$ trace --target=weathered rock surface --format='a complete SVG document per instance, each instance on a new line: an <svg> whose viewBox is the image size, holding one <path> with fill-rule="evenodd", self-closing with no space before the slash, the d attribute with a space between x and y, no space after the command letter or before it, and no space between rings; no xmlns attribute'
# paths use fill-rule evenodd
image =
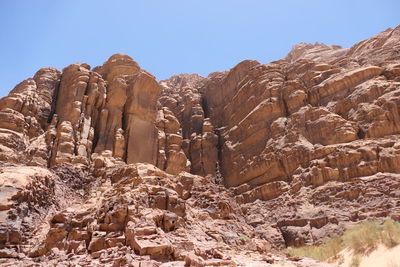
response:
<svg viewBox="0 0 400 267"><path fill-rule="evenodd" d="M171 175L149 164L137 164L121 165L111 167L103 167L95 185L88 190L86 199L72 204L47 216L49 225L39 238L38 233L31 234L33 239L39 241L26 246L21 253L10 254L7 260L0 260L7 266L33 266L41 263L45 266L51 264L65 265L69 264L95 266L231 266L252 263L259 267L269 263L285 266L310 266L314 261L298 259L295 265L283 255L274 255L270 253L272 246L270 242L255 236L252 226L246 223L240 207L233 199L233 194L220 185L216 185L207 178L182 172L178 175ZM14 242L15 248L22 243L11 232L7 237L7 246ZM247 255L240 251L243 246L248 246ZM41 168L35 167L28 167L30 171Z"/></svg>
<svg viewBox="0 0 400 267"><path fill-rule="evenodd" d="M35 75L16 86L0 103L0 265L9 266L67 265L110 266L244 266L248 264L264 266L286 262L287 266L323 266L305 259L288 259L276 251L284 247L319 243L362 220L392 218L400 221L400 144L398 140L400 132L400 27L385 31L350 48L320 44L300 44L295 46L285 59L265 64L250 60L243 61L229 71L212 73L207 78L194 74L180 74L159 82L127 55L115 54L102 65L92 69L85 63L72 64L61 71L51 68L40 69Z"/></svg>
<svg viewBox="0 0 400 267"><path fill-rule="evenodd" d="M397 138L399 133L399 114L398 107L400 84L399 68L400 60L398 55L400 27L383 32L348 49L337 46L297 44L285 59L262 65L255 61L243 61L229 71L214 73L204 78L194 75L180 75L161 82L162 88L160 103L171 109L180 121L189 145L188 153L192 166L192 172L204 175L216 173L202 171L201 167L209 164L210 157L202 157L204 137L200 127L193 127L194 123L209 121L218 140L208 147L216 148L218 177L222 176L224 184L236 194L238 203L249 203L249 217L259 213L258 208L265 207L270 212L278 206L270 206L265 203L307 203L311 202L316 206L323 205L320 198L316 199L314 192L332 183L338 185L337 189L344 198L347 194L343 187L356 182L381 177L381 183L374 186L386 188L384 193L379 193L371 206L371 212L361 218L352 216L366 203L361 204L363 197L352 199L344 204L348 212L342 217L339 208L341 201L335 197L331 201L333 206L323 208L341 218L338 223L328 220L317 234L306 228L310 218L284 205L276 217L264 224L265 217L256 216L264 228L273 224L280 229L275 244L288 245L299 245L319 242L323 237L339 233L345 224L369 218L398 217L396 206L399 167ZM283 215L301 217L302 225L277 225ZM297 240L293 232L301 231L304 238ZM360 188L368 188L368 182L357 183ZM394 203L385 208L379 203ZM338 230L334 230L331 224L336 224ZM384 184L392 184L389 190ZM310 190L302 195L302 190Z"/></svg>
<svg viewBox="0 0 400 267"><path fill-rule="evenodd" d="M190 162L182 149L183 143L180 124L174 115L167 107L164 107L158 111L156 124L158 129L158 146L157 167L165 170L169 173L173 174L177 174L183 171L190 171Z"/></svg>
<svg viewBox="0 0 400 267"><path fill-rule="evenodd" d="M56 93L59 84L60 76L60 72L53 68L43 68L36 73L34 77L26 80L17 85L8 95L0 100L0 157L2 161L11 162L26 162L32 160L34 163L36 158L46 166L49 155L45 144L41 144L33 151L28 148L31 140L39 139L46 129L51 112L53 98ZM28 156L27 150L30 152Z"/></svg>
<svg viewBox="0 0 400 267"><path fill-rule="evenodd" d="M34 243L39 241L40 237L44 235L48 227L47 223L43 224L58 210L64 208L75 200L79 200L80 196L79 191L83 190L84 186L89 181L85 181L80 170L74 171L73 167L62 166L52 171L45 168L11 164L13 165L2 165L0 168L0 249L1 257L10 258L18 258L29 253Z"/></svg>
<svg viewBox="0 0 400 267"><path fill-rule="evenodd" d="M382 150L387 138L398 133L398 117L396 92L399 88L398 68L399 60L397 53L399 45L393 40L398 40L400 27L379 34L348 49L320 44L302 44L295 46L286 59L266 64L261 64L255 61L245 61L228 71L221 73L214 73L205 78L193 77L185 75L161 82L164 87L160 101L164 106L168 106L180 120L188 138L193 134L199 135L200 127L192 127L198 115L202 123L206 117L220 136L219 144L214 145L220 153L219 164L225 185L229 187L241 185L245 183L254 186L276 181L290 182L298 175L307 173L309 168L319 168L319 172L345 180L351 178L374 174L383 171L379 167L383 158L375 158L375 167L368 172L360 166L354 168L354 163L363 161L368 162L374 159L361 153L358 159L344 158L335 152L343 150L346 144L356 150L367 150L370 145L382 142L378 147ZM382 51L381 45L388 50L373 59L365 56L370 51ZM184 117L190 109L193 118L188 124ZM396 164L384 171L398 172ZM191 147L201 147L193 137ZM192 161L192 168L198 162L196 155ZM340 166L333 162L342 157ZM330 179L321 179L321 184Z"/></svg>
<svg viewBox="0 0 400 267"><path fill-rule="evenodd" d="M182 148L191 164L191 172L195 174L206 176L211 175L215 176L217 172L218 152L218 136L214 133L214 129L212 123L205 113L204 106L206 103L205 99L197 89L199 87L204 85L202 76L193 74L183 74L174 76L168 80L160 82L162 90L159 100L162 105L172 111L178 122L174 123L176 125L180 124L182 127Z"/></svg>

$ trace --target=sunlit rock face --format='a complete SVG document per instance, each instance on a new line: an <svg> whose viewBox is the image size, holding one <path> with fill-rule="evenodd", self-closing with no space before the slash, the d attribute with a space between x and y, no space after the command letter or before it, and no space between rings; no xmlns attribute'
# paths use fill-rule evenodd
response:
<svg viewBox="0 0 400 267"><path fill-rule="evenodd" d="M319 243L334 235L339 234L350 224L367 219L400 218L399 200L400 194L400 112L400 26L380 33L349 48L319 44L297 44L284 59L266 64L247 59L226 72L215 72L205 77L195 74L180 74L159 82L127 55L117 54L110 57L103 65L92 68L87 63L75 63L59 71L53 68L41 68L34 76L18 84L0 103L0 263L30 265L41 259L44 265L71 263L78 265L121 266L137 263L149 266L158 266L162 263L174 262L172 266L205 266L210 265L229 266L251 262L256 264L265 262L265 253L290 246ZM284 256L269 256L268 261L278 263L288 261ZM316 263L299 261L301 267Z"/></svg>
<svg viewBox="0 0 400 267"><path fill-rule="evenodd" d="M169 108L181 122L184 135L183 142L189 144L188 154L194 173L213 174L212 170L200 170L196 166L212 162L215 169L215 157L209 156L201 157L197 155L207 155L210 147L216 147L218 164L225 186L232 187L248 184L251 188L268 183L281 181L291 186L296 180L305 185L322 184L334 180L344 180L384 172L398 172L400 164L387 164L388 157L381 158L379 153L390 149L390 161L396 161L397 150L395 142L386 148L384 144L394 141L399 131L398 99L400 58L398 54L400 27L383 32L348 49L320 44L300 44L295 46L285 59L266 64L248 60L225 72L211 74L205 78L194 75L180 75L161 82L162 88L160 102ZM202 125L207 121L218 136L217 143L203 136ZM200 140L208 145L198 145Z"/></svg>

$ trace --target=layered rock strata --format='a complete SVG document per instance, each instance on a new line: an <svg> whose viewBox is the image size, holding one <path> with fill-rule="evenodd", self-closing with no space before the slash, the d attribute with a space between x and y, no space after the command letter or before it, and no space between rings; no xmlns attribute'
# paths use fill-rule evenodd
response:
<svg viewBox="0 0 400 267"><path fill-rule="evenodd" d="M0 249L1 262L6 266L44 264L74 264L99 266L184 266L259 264L288 262L286 256L267 254L283 247L319 243L341 232L350 225L366 219L400 219L399 198L400 145L398 139L400 132L400 27L385 31L350 48L320 44L300 44L295 46L285 59L265 64L252 60L243 61L228 71L211 73L207 78L194 74L180 74L159 82L128 56L121 54L112 55L103 65L92 69L85 63L72 64L61 71L51 68L40 69L33 77L22 82L0 101ZM291 259L301 266L312 266L312 262L302 259Z"/></svg>
<svg viewBox="0 0 400 267"><path fill-rule="evenodd" d="M398 116L396 92L399 88L399 56L395 53L398 49L399 27L381 33L348 49L335 46L301 44L294 47L285 59L267 64L261 64L255 61L244 61L228 71L220 73L213 73L205 78L183 75L174 77L162 82L163 88L160 102L175 112L176 117L180 119L189 141L192 134L201 134L200 127L193 127L193 123L207 117L220 137L219 143L213 146L218 149L220 157L218 161L225 185L229 187L248 184L252 187L272 182L281 181L289 184L298 181L307 184L322 184L331 180L347 180L351 178L370 175L380 172L398 172L398 165L384 163L388 158L377 155L389 147L391 151L396 149L394 144L387 147L383 144L394 135L398 134ZM185 119L188 113L192 114L192 120ZM373 150L374 146L379 147L379 152ZM375 57L367 56L369 50ZM395 160L395 151L391 160ZM384 53L381 47L386 47Z"/></svg>

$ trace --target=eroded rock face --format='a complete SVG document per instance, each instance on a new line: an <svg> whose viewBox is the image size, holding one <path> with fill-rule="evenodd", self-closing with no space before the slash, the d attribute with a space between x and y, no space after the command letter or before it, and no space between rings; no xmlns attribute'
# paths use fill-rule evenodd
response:
<svg viewBox="0 0 400 267"><path fill-rule="evenodd" d="M118 54L113 56L101 67L95 69L99 72L91 71L87 64L74 64L63 70L59 92L57 98L60 103L57 104L56 113L58 117L58 126L66 121L71 124L73 131L71 136L73 137L72 158L69 162L88 165L91 158L93 148L95 153L99 154L107 150L111 151L114 157L129 163L136 162L143 162L156 163L157 147L157 133L155 125L156 113L156 106L159 87L153 76L142 70L129 56ZM62 127L58 132L63 131Z"/></svg>
<svg viewBox="0 0 400 267"><path fill-rule="evenodd" d="M161 81L162 91L159 100L164 107L173 112L172 116L176 117L177 122L174 122L175 127L181 126L182 144L182 148L185 153L186 157L190 160L192 173L205 176L210 175L215 176L218 170L217 166L218 158L218 137L214 132L213 126L204 109L207 104L205 99L198 90L199 87L204 86L204 78L198 75L183 74L174 76L168 80Z"/></svg>
<svg viewBox="0 0 400 267"><path fill-rule="evenodd" d="M398 117L396 92L399 88L399 78L395 75L399 62L398 56L394 52L399 45L393 41L398 37L399 28L386 31L356 45L349 50L334 46L302 44L295 46L286 59L263 65L254 61L244 61L227 72L210 74L208 77L192 82L193 78L183 75L178 83L176 77L163 82L164 88L160 100L162 104L174 110L176 117L180 119L188 138L192 133L199 135L199 127L192 126L199 115L201 124L206 116L220 136L218 151L220 155L219 164L225 185L231 187L248 183L251 187L274 181L290 182L301 173L306 174L310 168L313 173L322 173L335 179L345 179L370 175L382 171L378 166L369 172L360 167L354 168L354 160L342 159L342 165L331 166L333 158L338 158L331 153L340 150L345 143L363 150L375 141L370 138L382 139L399 132L397 128ZM389 49L374 59L365 57L369 50L380 51L381 47L375 50L371 47L379 41L381 46ZM191 157L192 169L203 175L198 166L204 163L198 153L192 151ZM190 147L197 151L200 146L198 139L207 139L196 136L190 140ZM184 117L190 109L193 118L188 124ZM372 159L361 156L358 160L367 162ZM397 166L391 170L385 169L390 172L397 172ZM351 175L345 174L351 168ZM197 107L201 111L194 111Z"/></svg>
<svg viewBox="0 0 400 267"><path fill-rule="evenodd" d="M72 64L60 72L52 68L41 69L35 75L16 86L0 103L0 259L0 263L25 266L42 262L46 265L68 264L102 266L216 266L233 266L237 264L292 263L282 254L265 254L285 247L319 243L362 220L392 218L400 221L399 199L400 143L400 93L400 27L383 32L350 48L320 44L300 44L295 46L285 59L265 64L250 60L243 61L229 71L212 73L207 78L194 74L179 74L158 83L152 75L145 71L129 56L122 54L113 55L102 65L92 69L85 63ZM298 259L297 266L311 266L313 262Z"/></svg>
<svg viewBox="0 0 400 267"><path fill-rule="evenodd" d="M12 164L14 165L5 165L0 167L0 258L19 258L24 254L28 254L33 245L38 241L37 237L43 235L43 231L46 231L46 226L41 226L42 222L47 220L53 214L55 210L64 208L75 199L79 199L79 196L73 191L74 180L79 180L79 190L82 189L83 181L78 172L73 172L73 179L67 181L67 173L72 171L67 168L60 168L54 171L41 167L36 167Z"/></svg>
<svg viewBox="0 0 400 267"><path fill-rule="evenodd" d="M218 172L222 175L225 186L230 187L237 196L237 201L255 208L249 214L257 213L254 201L261 200L260 206L279 198L281 203L297 198L303 187L311 190L298 201L311 201L318 206L321 199L315 200L312 189L332 184L343 185L382 174L382 183L397 184L397 138L399 133L398 90L400 89L398 43L400 27L383 32L348 49L337 46L302 44L295 46L285 59L262 65L255 61L244 61L227 72L213 73L206 77L182 75L161 82L163 88L159 102L172 110L181 123L189 143L188 155L192 165L192 172L204 175L209 173L200 171L201 167L208 164L202 158L200 151L204 148L201 141L205 139L198 127L192 127L195 122L209 120L217 137L218 142L210 142L217 152ZM323 234L333 233L332 222L328 220L327 227L317 233L301 228L308 225L308 217L301 215L302 225L290 224L278 228L287 245L297 245L317 242ZM397 189L393 187L381 195L371 210L380 210L379 200L395 201ZM393 204L384 214L371 212L362 218L393 216L397 218L398 211ZM269 223L277 223L284 212L296 218L296 209L288 209ZM360 220L347 213L341 220L344 224ZM349 211L356 212L362 204L347 204ZM301 241L295 242L297 230ZM336 214L335 208L324 207ZM185 119L189 113L193 120ZM359 182L360 188L367 185ZM271 211L277 207L268 206ZM340 202L336 198L333 203ZM336 228L343 229L342 225Z"/></svg>
<svg viewBox="0 0 400 267"><path fill-rule="evenodd" d="M182 148L183 144L181 130L179 122L171 111L166 107L165 107L158 111L157 121L158 135L158 149L157 166L162 169L172 174L177 174L183 171L190 171L190 167L191 163L187 158Z"/></svg>
<svg viewBox="0 0 400 267"><path fill-rule="evenodd" d="M4 248L7 244L14 245L19 245L23 240L24 227L28 227L31 222L30 214L30 210L34 209L47 208L56 202L53 198L46 198L46 194L54 195L54 182L52 179L52 174L48 170L37 167L21 167L12 166L8 167L3 167L1 175L0 213L1 223L0 248Z"/></svg>
<svg viewBox="0 0 400 267"><path fill-rule="evenodd" d="M109 59L104 65L91 71L90 66L84 63L73 64L63 69L61 73L55 69L49 68L42 69L35 74L34 78L26 80L14 88L10 94L0 100L0 108L2 140L0 157L5 161L12 162L23 162L30 161L31 165L52 166L64 163L77 164L88 166L94 158L106 151L111 151L112 156L116 159L130 163L135 162L145 162L156 164L157 160L158 147L157 129L155 125L157 113L157 99L159 91L159 86L154 77L140 68L128 55L116 54Z"/></svg>
<svg viewBox="0 0 400 267"><path fill-rule="evenodd" d="M45 68L38 71L33 78L27 79L16 86L7 96L0 99L0 157L2 161L13 162L25 162L30 160L29 156L26 152L31 140L34 140L44 133L47 127L52 108L53 97L58 88L60 76L60 72L53 68ZM48 158L47 151L40 155L35 155L47 161Z"/></svg>

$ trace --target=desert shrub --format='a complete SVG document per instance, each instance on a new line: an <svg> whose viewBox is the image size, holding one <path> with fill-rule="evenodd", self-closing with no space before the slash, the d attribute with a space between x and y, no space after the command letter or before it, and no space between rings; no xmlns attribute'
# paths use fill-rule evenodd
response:
<svg viewBox="0 0 400 267"><path fill-rule="evenodd" d="M327 242L321 245L313 246L305 246L297 248L289 248L285 251L290 255L295 256L305 256L317 260L321 261L325 261L331 258L336 259L337 259L339 252L343 249L342 240L338 237L336 237L331 239Z"/></svg>
<svg viewBox="0 0 400 267"><path fill-rule="evenodd" d="M296 248L290 247L286 249L286 251L289 255L294 256L304 256L317 260L322 261L326 261L330 256L330 254L325 250L318 246L303 246L305 247L300 247Z"/></svg>
<svg viewBox="0 0 400 267"><path fill-rule="evenodd" d="M350 264L350 267L358 267L360 264L360 256L357 254L353 256Z"/></svg>
<svg viewBox="0 0 400 267"><path fill-rule="evenodd" d="M343 242L341 238L339 237L333 237L335 238L331 238L326 244L326 245L330 252L331 250L332 252L334 257L338 257L336 256L342 251L344 247L343 246Z"/></svg>
<svg viewBox="0 0 400 267"><path fill-rule="evenodd" d="M395 220L389 219L384 222L383 226L383 230L381 238L382 238L382 243L386 246L390 248L396 246L400 243L400 223L393 221Z"/></svg>
<svg viewBox="0 0 400 267"><path fill-rule="evenodd" d="M380 239L382 231L382 226L376 221L368 221L359 224L345 231L345 232L342 238L347 247L351 248L357 253L364 253L376 247L380 243Z"/></svg>
<svg viewBox="0 0 400 267"><path fill-rule="evenodd" d="M296 256L302 256L312 258L321 261L339 260L338 256L341 251L346 248L349 248L353 250L355 255L352 260L352 266L358 266L360 259L359 254L368 252L374 249L377 245L382 244L390 248L400 244L400 223L394 221L390 219L381 224L377 221L369 221L358 224L349 229L347 229L341 237L336 237L332 238L327 242L321 245L307 246L286 249L286 251L289 255Z"/></svg>
<svg viewBox="0 0 400 267"><path fill-rule="evenodd" d="M251 238L244 234L241 234L239 237L239 239L243 241L247 241L251 239Z"/></svg>

